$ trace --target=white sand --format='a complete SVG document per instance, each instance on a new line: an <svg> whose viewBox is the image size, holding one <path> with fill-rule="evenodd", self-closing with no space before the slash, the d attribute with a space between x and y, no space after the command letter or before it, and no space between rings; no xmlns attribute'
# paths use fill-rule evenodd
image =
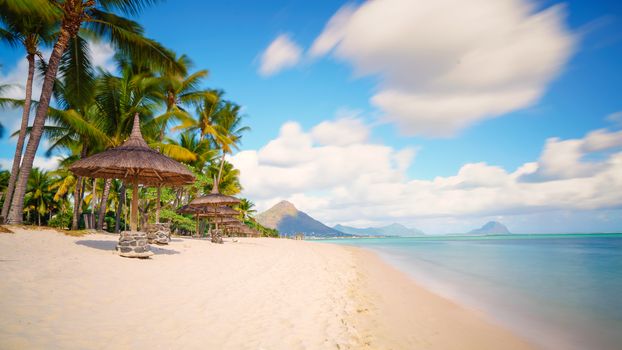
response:
<svg viewBox="0 0 622 350"><path fill-rule="evenodd" d="M527 348L526 344L508 332L487 322L479 315L424 290L400 273L382 263L371 253L327 244L277 239L248 239L217 245L204 241L175 238L171 244L162 248L154 247L155 256L147 260L121 258L113 252L117 236L94 234L81 237L70 237L53 231L13 229L16 234L0 234L0 348L5 349L287 349L502 349Z"/></svg>

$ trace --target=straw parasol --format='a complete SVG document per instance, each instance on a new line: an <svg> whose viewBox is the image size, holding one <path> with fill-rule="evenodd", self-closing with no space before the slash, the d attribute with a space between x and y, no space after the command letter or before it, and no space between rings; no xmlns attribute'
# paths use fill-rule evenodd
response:
<svg viewBox="0 0 622 350"><path fill-rule="evenodd" d="M197 216L208 217L215 217L219 216L224 217L231 217L239 215L239 212L231 208L226 206L206 207L194 207L189 205L185 205L176 211L180 214L192 214Z"/></svg>
<svg viewBox="0 0 622 350"><path fill-rule="evenodd" d="M193 207L207 207L230 206L238 205L241 201L237 198L219 193L218 182L214 181L213 187L210 193L206 195L196 198L189 203L188 206Z"/></svg>
<svg viewBox="0 0 622 350"><path fill-rule="evenodd" d="M138 184L151 185L178 185L189 184L194 181L194 176L185 166L149 147L143 138L140 129L140 122L138 112L134 117L133 129L129 138L120 146L77 161L70 167L71 171L77 175L96 178L111 178L120 179L132 183L133 193L138 194ZM130 221L130 227L132 231L137 231L138 196L133 194Z"/></svg>
<svg viewBox="0 0 622 350"><path fill-rule="evenodd" d="M209 194L196 198L188 204L186 210L205 210L209 211L212 210L216 211L216 209L225 206L233 206L239 204L241 201L237 198L219 193L218 182L215 178L212 190ZM223 217L228 215L220 215L216 214L212 215L203 215L195 213L197 221L197 234L198 232L198 222L199 216L205 216L215 218ZM212 235L212 242L220 242L221 240ZM218 230L218 225L220 220L213 220L216 226L216 230ZM224 208L219 211L223 212Z"/></svg>
<svg viewBox="0 0 622 350"><path fill-rule="evenodd" d="M130 224L130 231L121 233L117 247L121 256L130 257L147 257L151 255L146 233L137 231L138 203L138 185L179 185L188 184L194 182L194 176L186 167L174 160L150 148L141 135L139 114L135 113L132 131L129 138L120 146L77 161L69 169L77 175L95 178L110 178L121 179L132 184L133 193L131 205ZM156 217L160 214L158 209Z"/></svg>

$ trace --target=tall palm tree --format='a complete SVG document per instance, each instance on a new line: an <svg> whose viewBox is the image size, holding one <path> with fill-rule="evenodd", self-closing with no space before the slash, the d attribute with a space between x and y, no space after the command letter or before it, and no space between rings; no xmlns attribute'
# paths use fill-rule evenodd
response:
<svg viewBox="0 0 622 350"><path fill-rule="evenodd" d="M159 141L163 141L165 131L170 127L170 121L174 119L183 123L188 123L192 118L186 108L199 105L205 99L210 99L214 100L217 98L213 92L209 90L202 90L199 88L201 81L208 76L208 70L199 70L187 76L187 71L192 67L192 63L186 55L181 55L176 61L180 69L166 69L160 74L161 90L159 97L163 101L166 108L165 112L152 121L158 124L161 131Z"/></svg>
<svg viewBox="0 0 622 350"><path fill-rule="evenodd" d="M219 183L222 177L223 167L224 167L226 154L232 153L233 149L237 149L239 145L243 133L250 130L250 127L246 126L241 126L242 121L242 117L240 114L240 106L229 101L225 101L217 114L215 130L219 136L214 140L221 150L222 154L220 165L220 168L217 179Z"/></svg>
<svg viewBox="0 0 622 350"><path fill-rule="evenodd" d="M15 16L5 4L0 4L0 41L14 47L21 46L25 49L28 66L28 72L25 89L25 93L20 130L13 159L11 171L11 175L6 193L6 198L0 213L2 220L7 216L11 201L18 172L20 166L25 138L25 132L28 125L28 121L31 108L32 94L32 88L35 70L35 58L38 57L43 60L42 54L39 49L40 44L50 44L53 37L53 22L41 17L31 16Z"/></svg>
<svg viewBox="0 0 622 350"><path fill-rule="evenodd" d="M202 171L206 164L212 161L217 155L217 150L213 148L208 140L200 139L195 132L190 131L186 131L179 134L177 139L170 138L166 138L164 143L159 146L161 152L166 155L180 162L185 163L193 167L198 171Z"/></svg>
<svg viewBox="0 0 622 350"><path fill-rule="evenodd" d="M223 94L223 91L211 90L210 95L203 98L196 107L196 118L194 119L184 121L181 125L177 126L174 130L184 130L198 132L200 136L200 140L208 140L212 142L220 136L216 130L215 125L218 114L222 104L221 98Z"/></svg>
<svg viewBox="0 0 622 350"><path fill-rule="evenodd" d="M219 173L221 174L221 178L217 185L220 193L227 195L236 195L242 191L242 187L239 180L240 171L234 168L233 165L225 160L224 164L216 162L211 163L207 170L207 176L212 179L217 179ZM210 184L202 190L206 193L210 192L214 183L211 180Z"/></svg>
<svg viewBox="0 0 622 350"><path fill-rule="evenodd" d="M159 135L156 124L152 123L153 114L159 105L158 93L159 81L148 72L128 61L120 62L121 76L116 76L106 72L101 72L101 77L97 80L95 90L96 90L95 101L99 118L105 122L104 130L110 141L106 144L106 148L116 147L122 144L131 133L134 115L139 112L144 127L143 132L149 142ZM104 186L99 211L98 228L102 228L110 191L111 179L107 179Z"/></svg>
<svg viewBox="0 0 622 350"><path fill-rule="evenodd" d="M57 72L63 55L69 44L70 40L81 32L90 37L108 39L113 46L120 52L131 57L138 62L148 62L153 67L173 67L177 66L172 54L158 43L143 36L143 31L138 23L116 15L108 11L115 10L124 14L135 15L145 7L156 1L150 0L70 0L49 2L45 0L29 0L28 4L15 4L20 2L2 1L0 4L8 4L9 10L19 12L12 15L31 16L44 15L55 19L59 25L59 31L56 37L43 82L41 95L36 111L31 134L27 144L15 189L8 220L13 223L22 223L22 212L27 182L41 138Z"/></svg>

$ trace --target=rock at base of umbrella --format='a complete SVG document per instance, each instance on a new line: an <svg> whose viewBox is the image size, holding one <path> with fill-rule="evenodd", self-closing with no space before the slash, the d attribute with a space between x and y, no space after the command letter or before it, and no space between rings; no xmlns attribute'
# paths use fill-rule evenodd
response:
<svg viewBox="0 0 622 350"><path fill-rule="evenodd" d="M147 236L145 232L135 231L125 231L121 232L118 244L116 248L120 256L124 257L137 258L147 258L153 254L148 243Z"/></svg>

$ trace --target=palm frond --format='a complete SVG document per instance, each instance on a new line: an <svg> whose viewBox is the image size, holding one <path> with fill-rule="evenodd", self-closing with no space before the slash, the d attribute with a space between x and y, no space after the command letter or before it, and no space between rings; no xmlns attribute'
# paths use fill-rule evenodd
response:
<svg viewBox="0 0 622 350"><path fill-rule="evenodd" d="M137 23L128 19L123 18L114 14L93 9L89 20L84 24L84 28L92 32L99 37L108 39L111 43L122 54L130 58L135 62L140 62L155 69L182 70L182 67L175 60L174 54L156 41L144 37L142 27Z"/></svg>

